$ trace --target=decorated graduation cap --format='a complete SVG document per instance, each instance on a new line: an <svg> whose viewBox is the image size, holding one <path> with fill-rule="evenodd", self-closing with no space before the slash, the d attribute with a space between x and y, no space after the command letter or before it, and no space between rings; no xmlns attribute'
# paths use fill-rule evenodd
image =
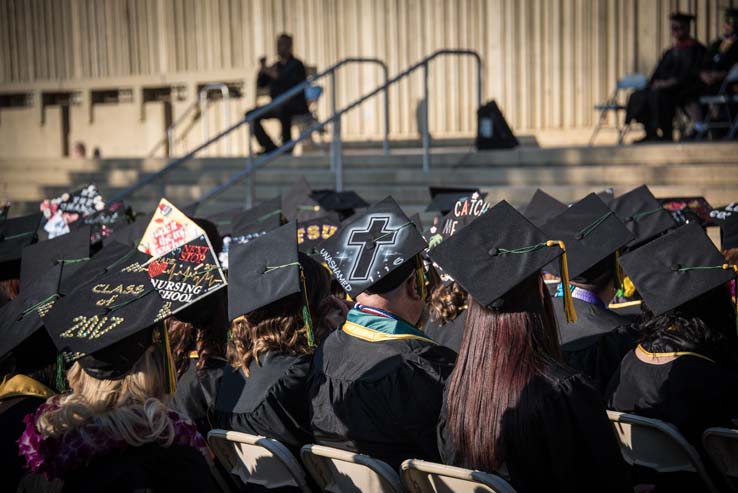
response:
<svg viewBox="0 0 738 493"><path fill-rule="evenodd" d="M550 237L555 237L564 241L567 249L568 259L568 268L570 279L576 279L589 269L616 252L632 240L633 235L614 213L596 194L591 193L546 223L540 228ZM558 270L554 264L554 272L559 274Z"/></svg>
<svg viewBox="0 0 738 493"><path fill-rule="evenodd" d="M22 252L24 248L36 242L38 237L37 233L42 217L42 213L37 213L31 215L10 219L0 222L0 279L6 279L19 278L20 274L20 261L22 257Z"/></svg>
<svg viewBox="0 0 738 493"><path fill-rule="evenodd" d="M310 255L317 253L317 248L321 243L334 235L341 225L337 218L332 216L325 216L297 223L297 242L299 250Z"/></svg>
<svg viewBox="0 0 738 493"><path fill-rule="evenodd" d="M144 213L132 214L131 222L125 225L120 225L112 232L103 238L103 244L106 245L114 242L138 246L147 228L152 217L152 214Z"/></svg>
<svg viewBox="0 0 738 493"><path fill-rule="evenodd" d="M335 234L321 245L320 254L338 282L349 295L354 297L370 289L374 292L384 292L391 285L399 284L402 280L394 277L408 277L413 268L422 270L422 262L417 256L427 247L426 242L392 197L387 197L345 225Z"/></svg>
<svg viewBox="0 0 738 493"><path fill-rule="evenodd" d="M127 226L131 221L133 216L132 209L122 201L117 201L105 205L104 209L95 212L69 225L72 232L78 229L93 226L90 230L90 241L94 244L110 236L116 231Z"/></svg>
<svg viewBox="0 0 738 493"><path fill-rule="evenodd" d="M233 320L291 295L302 292L304 299L302 311L302 317L306 325L308 343L314 346L314 339L304 276L300 264L297 243L297 223L293 221L247 243L233 245L229 254L230 269L228 293L228 303L229 319Z"/></svg>
<svg viewBox="0 0 738 493"><path fill-rule="evenodd" d="M477 192L467 196L461 197L454 205L451 210L441 221L441 227L433 237L429 241L431 247L435 246L439 241L438 234L441 241L448 238L486 212L492 206Z"/></svg>
<svg viewBox="0 0 738 493"><path fill-rule="evenodd" d="M635 236L626 246L632 249L677 226L670 213L663 208L659 202L653 195L646 185L642 185L614 199L609 206L618 217Z"/></svg>
<svg viewBox="0 0 738 493"><path fill-rule="evenodd" d="M155 257L170 252L175 248L196 238L202 234L203 230L197 225L195 221L186 215L166 199L161 199L148 224L138 246L139 251Z"/></svg>
<svg viewBox="0 0 738 493"><path fill-rule="evenodd" d="M721 247L724 250L738 248L738 203L732 203L725 206L714 209L711 213L711 217L716 224L720 227Z"/></svg>
<svg viewBox="0 0 738 493"><path fill-rule="evenodd" d="M74 272L90 257L90 239L91 225L86 225L67 234L27 246L23 250L21 265L20 284L21 291L37 280L44 276L47 270L56 265L61 263L65 264L67 274Z"/></svg>
<svg viewBox="0 0 738 493"><path fill-rule="evenodd" d="M505 201L501 201L477 219L429 252L430 257L482 305L491 308L503 308L506 294L557 258L561 258L563 282L568 283L566 248L562 241L555 240L535 226ZM569 290L564 290L564 299L568 321L575 321L576 317Z"/></svg>
<svg viewBox="0 0 738 493"><path fill-rule="evenodd" d="M531 199L522 212L527 219L536 226L540 227L554 217L563 212L567 209L567 205L556 199L539 188L534 194Z"/></svg>
<svg viewBox="0 0 738 493"><path fill-rule="evenodd" d="M704 197L693 196L689 197L677 197L661 198L657 199L661 204L663 208L670 212L675 221L679 224L697 222L704 228L715 225L715 224L709 213L714 209Z"/></svg>
<svg viewBox="0 0 738 493"><path fill-rule="evenodd" d="M663 314L729 281L737 275L738 267L728 264L699 225L693 223L684 225L622 257L620 263L649 307L655 315Z"/></svg>
<svg viewBox="0 0 738 493"><path fill-rule="evenodd" d="M475 194L483 199L487 194L480 194L478 189L474 188L433 187L429 187L431 198L431 203L426 207L426 212L439 212L445 215L452 211L455 205L458 201L471 198Z"/></svg>
<svg viewBox="0 0 738 493"><path fill-rule="evenodd" d="M240 243L244 243L263 235L272 230L284 224L284 218L281 207L281 199L278 197L273 199L266 201L259 205L243 212L234 218L232 237L232 242Z"/></svg>

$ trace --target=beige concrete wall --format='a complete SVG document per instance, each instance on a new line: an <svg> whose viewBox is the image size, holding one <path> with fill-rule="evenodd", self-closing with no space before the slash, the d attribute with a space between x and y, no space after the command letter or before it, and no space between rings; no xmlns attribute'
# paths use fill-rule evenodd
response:
<svg viewBox="0 0 738 493"><path fill-rule="evenodd" d="M469 48L479 51L484 61L484 99L496 98L514 129L520 133L548 135L591 127L595 116L591 106L611 92L617 78L635 70L649 72L669 41L668 12L678 9L697 13L696 34L704 42L719 34L722 9L738 0L0 0L0 92L37 89L51 90L115 86L139 88L147 85L194 84L222 80L243 82L245 97L233 104L232 119L254 103L254 79L260 55L274 56L274 37L283 30L294 34L296 53L309 64L323 68L346 56L370 56L385 59L392 75L438 48ZM446 58L431 65L430 128L437 137L470 136L474 130L474 67L470 60ZM419 73L392 87L390 120L393 139L417 136L416 106L422 95L422 80ZM343 133L350 139L376 139L381 135L382 107L377 99L346 116ZM376 86L382 80L378 69L350 67L340 72L337 87L339 105ZM183 148L200 141L200 129L193 129ZM323 97L318 111L327 117L329 97ZM234 151L243 153L245 138L241 135ZM211 128L216 131L220 115L213 112ZM194 100L195 90L188 90L186 106Z"/></svg>
<svg viewBox="0 0 738 493"><path fill-rule="evenodd" d="M59 106L46 107L45 114L45 121L42 125L40 110L35 107L4 109L0 114L0 155L5 158L25 157L34 158L54 158L62 156L62 136L61 113Z"/></svg>

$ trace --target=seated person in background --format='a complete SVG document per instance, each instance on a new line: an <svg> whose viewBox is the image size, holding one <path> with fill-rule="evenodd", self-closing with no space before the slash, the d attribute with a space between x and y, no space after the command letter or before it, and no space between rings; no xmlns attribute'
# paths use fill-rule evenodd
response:
<svg viewBox="0 0 738 493"><path fill-rule="evenodd" d="M267 66L265 57L260 58L260 68L257 80L257 87L269 87L269 93L272 100L278 97L292 88L306 80L306 70L302 62L293 56L293 38L284 32L277 38L277 52L279 60L271 66ZM291 124L293 116L309 113L304 91L300 92L281 105L274 108L254 121L254 135L262 148L262 152L267 153L277 148L273 141L263 128L262 119L278 119L281 126L281 143L284 144L291 140Z"/></svg>
<svg viewBox="0 0 738 493"><path fill-rule="evenodd" d="M570 285L565 287L559 282L555 297L563 298L563 288L570 291L578 319L568 325L562 303L555 303L555 312L560 332L561 350L564 362L591 379L598 390L603 393L610 379L626 352L635 347L637 335L635 329L630 328L631 320L609 310L608 305L615 293L615 286L619 284L616 252L633 239L633 235L623 223L596 194L592 193L545 223L541 228L551 238L556 238L564 241L569 256L568 273L571 279Z"/></svg>
<svg viewBox="0 0 738 493"><path fill-rule="evenodd" d="M356 301L341 329L332 333L316 351L310 376L311 422L315 443L369 455L385 462L395 469L408 457L438 461L435 433L435 426L441 406L443 385L453 367L455 352L437 344L418 329L424 311L426 286L420 254L427 245L411 222L392 198L388 197L352 220L322 244L321 255L343 287Z"/></svg>
<svg viewBox="0 0 738 493"><path fill-rule="evenodd" d="M647 88L634 92L628 100L626 115L626 123L636 120L644 124L646 131L646 136L638 142L659 141L673 141L673 121L677 107L684 104L684 90L697 80L700 65L705 53L705 47L690 35L690 29L694 16L676 12L670 16L673 46L664 52L652 76Z"/></svg>
<svg viewBox="0 0 738 493"><path fill-rule="evenodd" d="M500 202L468 226L430 251L432 259L469 291L469 305L464 337L455 368L446 385L444 404L438 427L438 445L444 464L499 473L507 477L518 492L563 491L572 492L631 492L626 469L599 393L586 378L561 363L556 320L550 296L543 282L540 269L563 255L559 242L547 241L548 237L505 202ZM569 319L574 315L569 304Z"/></svg>
<svg viewBox="0 0 738 493"><path fill-rule="evenodd" d="M737 348L736 315L726 283L735 275L733 268L723 269L725 262L698 224L688 224L621 258L621 263L638 288L651 312L650 317L640 325L641 341L635 350L628 353L610 382L607 393L608 407L615 410L663 420L676 426L690 443L701 451L701 436L706 428L714 426L735 427L731 419L738 416L738 375L736 371Z"/></svg>
<svg viewBox="0 0 738 493"><path fill-rule="evenodd" d="M229 318L233 320L227 355L233 368L225 372L211 412L211 421L215 427L274 438L290 448L297 457L301 446L312 441L309 423L309 406L307 378L315 345L325 336L317 318L322 305L329 297L330 282L328 273L321 265L297 249L296 223L292 222L245 244L233 244L229 253L230 281L228 287Z"/></svg>
<svg viewBox="0 0 738 493"><path fill-rule="evenodd" d="M718 93L728 72L738 61L738 9L727 8L724 15L723 35L709 45L703 59L698 78L688 89L686 95L688 102L685 106L685 110L693 121L694 125L689 137L696 137L705 133L706 128L703 122L702 110L698 97L706 95L713 95Z"/></svg>
<svg viewBox="0 0 738 493"><path fill-rule="evenodd" d="M457 352L459 351L462 342L467 311L467 293L456 281L450 281L439 285L433 290L428 303L429 320L424 331L436 342Z"/></svg>
<svg viewBox="0 0 738 493"><path fill-rule="evenodd" d="M190 419L196 424L201 435L205 437L211 428L208 418L208 410L212 404L226 364L225 357L228 327L227 320L227 297L225 289L221 289L196 302L165 321L170 339L177 377L176 390L172 400L172 407ZM198 225L205 230L216 257L222 249L222 240L214 224L204 219L195 219Z"/></svg>

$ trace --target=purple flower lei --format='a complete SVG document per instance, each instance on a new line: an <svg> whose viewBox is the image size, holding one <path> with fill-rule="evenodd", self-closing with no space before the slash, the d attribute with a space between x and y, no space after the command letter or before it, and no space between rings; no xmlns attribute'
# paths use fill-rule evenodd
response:
<svg viewBox="0 0 738 493"><path fill-rule="evenodd" d="M25 429L18 441L19 454L25 458L26 466L31 472L44 474L48 479L63 478L71 472L90 463L94 459L114 451L129 448L129 444L122 440L114 440L91 424L85 424L73 429L58 437L44 437L38 432L36 424L42 414L58 409L57 400L42 404L35 413L28 414L24 419ZM175 438L172 445L190 446L198 449L208 455L206 444L195 425L181 417L178 413L171 411L167 414L174 427Z"/></svg>

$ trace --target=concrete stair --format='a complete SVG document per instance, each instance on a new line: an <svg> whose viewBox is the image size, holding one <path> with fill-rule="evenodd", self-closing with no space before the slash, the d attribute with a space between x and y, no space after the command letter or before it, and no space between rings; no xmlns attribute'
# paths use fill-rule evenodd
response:
<svg viewBox="0 0 738 493"><path fill-rule="evenodd" d="M423 210L429 200L428 185L476 186L487 192L491 201L506 199L514 205L524 205L538 186L563 201L573 201L590 192L612 187L619 194L643 183L648 184L657 196L705 196L712 205L720 205L738 199L738 143L691 143L616 147L541 148L523 147L512 150L476 152L466 149L435 148L432 153L430 173L422 173L422 157L418 149L397 149L389 156L368 152L349 152L344 158L344 189L352 189L372 203L392 194L410 213ZM158 159L48 160L0 160L0 198L13 202L12 215L19 215L36 209L39 201L90 182L96 183L107 199L149 173L159 170L167 161ZM186 205L246 166L245 158L202 158L189 161L167 175L165 184L154 183L136 192L128 200L136 210L151 210L163 193L176 204ZM315 189L335 187L335 176L329 169L328 154L320 153L301 156L285 156L255 172L256 201L267 199L287 190L302 174ZM245 184L241 183L199 207L200 214L241 206L245 200Z"/></svg>

